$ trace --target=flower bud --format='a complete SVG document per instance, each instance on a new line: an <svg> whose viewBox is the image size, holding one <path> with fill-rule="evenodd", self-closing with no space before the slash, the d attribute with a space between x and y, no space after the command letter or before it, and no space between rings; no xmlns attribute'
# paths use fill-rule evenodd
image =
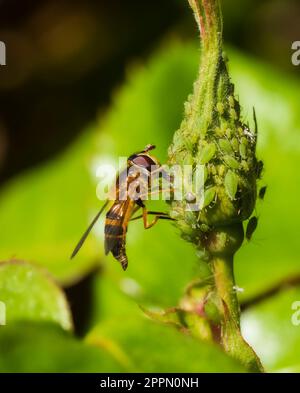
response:
<svg viewBox="0 0 300 393"><path fill-rule="evenodd" d="M202 197L202 204L197 211L190 211L190 200L171 201L171 216L176 215L177 225L183 237L209 253L227 252L229 238L235 245L240 244L243 239L243 232L236 227L242 228L242 222L250 217L254 209L257 195L256 183L261 173L261 161L257 162L256 153L257 131L252 131L242 118L240 104L234 92L234 86L231 82L222 48L222 28L219 17L209 19L210 14L206 12L206 18L201 18L201 9L196 7L197 0L190 1L200 28L202 40L202 51L199 77L195 83L193 94L189 96L185 107L184 118L179 129L175 133L172 144L169 148L169 163L183 166L190 163L194 168L198 165L204 165L206 175L201 189ZM211 1L212 5L209 13L218 12L218 1ZM233 242L232 235L237 237Z"/></svg>

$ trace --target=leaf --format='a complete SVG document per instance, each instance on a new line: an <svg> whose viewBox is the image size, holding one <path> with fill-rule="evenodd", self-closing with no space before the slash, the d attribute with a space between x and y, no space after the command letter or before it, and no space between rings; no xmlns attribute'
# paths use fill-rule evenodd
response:
<svg viewBox="0 0 300 393"><path fill-rule="evenodd" d="M0 329L0 368L1 372L11 372L15 373L20 372L24 373L35 372L115 372L125 371L108 353L91 347L81 342L77 339L57 326L49 324L27 322L12 324Z"/></svg>
<svg viewBox="0 0 300 393"><path fill-rule="evenodd" d="M91 129L85 130L79 140L57 159L37 169L16 178L3 189L0 198L0 221L5 230L1 236L0 259L6 259L13 256L33 261L46 267L61 284L68 285L78 281L97 266L103 257L103 221L96 226L75 259L70 262L69 257L80 237L103 202L97 200L95 194L98 180L95 175L97 167L100 163L116 163L119 156L127 156L142 148L151 141L157 144L156 155L164 162L168 145L172 134L181 121L181 110L185 99L190 90L197 67L197 60L190 57L187 62L179 51L175 45L165 56L164 49L151 62L149 68L139 67L131 70L128 82L113 99L113 110ZM167 222L162 222L150 231L144 231L140 222L133 222L130 226L128 236L129 267L126 276L134 276L145 288L164 302L172 303L193 273L195 256L191 246L179 241L174 229ZM175 257L183 258L188 252L192 255L189 268L187 263L184 272L179 263L174 264L173 271L170 276L168 266ZM124 273L111 257L105 261L110 266L112 265L117 277L124 278ZM169 286L164 293L158 293L168 279ZM169 100L170 93L174 88L174 80L177 94ZM173 254L166 249L172 250L174 243L178 243L178 248ZM150 243L153 253L145 253ZM186 76L181 75L184 67L188 69ZM156 105L157 98L164 105ZM160 209L167 210L164 203ZM160 239L165 239L165 248ZM160 265L160 274L155 273ZM190 53L190 49L186 49L186 54Z"/></svg>
<svg viewBox="0 0 300 393"><path fill-rule="evenodd" d="M166 306L174 306L181 295L186 284L197 275L197 258L192 246L180 240L176 231L168 222L160 222L149 231L144 231L141 222L132 222L129 227L127 246L129 266L125 275L111 256L103 260L103 228L100 222L90 236L78 255L71 263L68 259L76 243L101 204L95 197L96 184L95 167L97 163L114 161L120 156L126 156L142 148L149 142L157 144L156 155L162 163L166 161L166 151L175 130L179 127L182 116L183 103L190 92L198 69L198 45L176 42L166 46L154 56L147 66L131 68L127 82L114 97L111 111L92 127L87 129L73 146L58 158L49 163L16 178L3 189L0 199L0 223L5 230L1 233L0 258L7 259L13 255L43 264L65 286L79 280L103 261L108 267L108 274L117 287L125 277L134 280L142 289L144 300ZM298 198L300 142L299 118L300 84L298 80L275 71L270 66L230 49L228 53L230 70L243 108L243 115L251 122L250 114L255 105L258 121L258 153L265 163L262 183L268 186L268 192L264 200L257 207L259 222L254 241L244 245L236 256L235 265L237 284L244 289L241 298L246 299L272 285L282 277L300 272L299 255L298 225L300 214ZM153 203L155 208L167 210L166 204Z"/></svg>
<svg viewBox="0 0 300 393"><path fill-rule="evenodd" d="M33 262L45 266L59 282L68 285L77 281L83 276L99 265L95 251L99 245L92 236L75 260L70 261L70 255L92 217L101 204L95 197L95 187L90 175L92 163L91 158L93 147L93 140L91 134L88 130L80 139L80 140L58 158L36 169L19 176L10 181L2 190L0 197L0 218L1 226L6 229L1 231L0 260L6 260L12 257Z"/></svg>
<svg viewBox="0 0 300 393"><path fill-rule="evenodd" d="M267 372L295 372L299 371L300 333L299 303L300 297L300 287L284 291L250 308L242 314L242 329L244 337L254 349L262 361L265 367ZM294 303L296 307L292 308Z"/></svg>
<svg viewBox="0 0 300 393"><path fill-rule="evenodd" d="M229 170L226 175L225 178L225 188L228 195L232 200L234 199L237 191L238 185L238 177L233 171Z"/></svg>
<svg viewBox="0 0 300 393"><path fill-rule="evenodd" d="M281 279L296 274L300 273L299 256L300 248L298 236L298 224L300 217L298 194L298 185L300 181L300 173L298 169L298 164L300 157L300 121L297 103L300 99L300 85L299 81L281 73L274 71L271 67L232 51L230 64L233 78L235 82L240 100L243 104L245 113L251 113L255 104L258 123L258 155L264 162L263 185L268 185L268 192L264 200L257 204L256 213L259 217L259 223L255 235L255 239L248 244L243 246L237 255L235 267L238 286L244 288L241 299L249 299L256 294L264 291L271 287Z"/></svg>
<svg viewBox="0 0 300 393"><path fill-rule="evenodd" d="M40 321L55 322L65 329L68 330L72 329L72 318L68 304L64 294L49 275L45 274L41 269L24 262L18 261L13 261L9 262L0 262L0 300L5 306L6 324L9 325L15 321Z"/></svg>
<svg viewBox="0 0 300 393"><path fill-rule="evenodd" d="M101 349L110 347L112 356L113 355L127 366L129 372L241 372L245 371L239 364L225 354L217 346L199 341L183 333L178 331L173 327L159 324L135 314L114 319L100 325L93 329L86 339L88 343L92 344Z"/></svg>

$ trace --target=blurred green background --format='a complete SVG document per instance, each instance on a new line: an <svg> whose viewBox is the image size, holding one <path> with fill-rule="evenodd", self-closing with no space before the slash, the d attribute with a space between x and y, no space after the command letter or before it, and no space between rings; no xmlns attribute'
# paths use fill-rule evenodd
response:
<svg viewBox="0 0 300 393"><path fill-rule="evenodd" d="M138 305L158 309L177 305L187 285L199 275L200 268L193 248L180 239L174 227L167 222L161 222L149 231L144 231L141 222L131 223L127 243L130 268L124 273L116 261L103 255L103 221L99 222L76 259L70 261L69 256L78 239L101 204L96 197L96 166L141 149L149 142L157 145L156 155L164 163L168 146L182 118L184 102L196 77L200 54L197 29L186 1L174 0L151 2L134 0L122 1L32 1L2 0L0 4L0 38L7 46L7 66L0 68L0 261L0 301L6 304L6 326L0 326L0 371L77 371L177 371L208 372L245 371L243 367L210 344L184 336L171 327L158 325L146 319ZM244 117L251 123L252 106L256 108L259 126L258 156L266 162L262 185L268 186L265 200L256 206L259 226L251 242L245 244L237 255L235 266L237 284L241 289L243 334L259 355L268 372L300 371L300 326L292 324L292 304L300 299L299 187L300 139L300 89L299 68L291 64L291 43L300 39L300 5L298 1L244 0L242 6L236 0L223 0L224 32L231 74L243 108Z"/></svg>

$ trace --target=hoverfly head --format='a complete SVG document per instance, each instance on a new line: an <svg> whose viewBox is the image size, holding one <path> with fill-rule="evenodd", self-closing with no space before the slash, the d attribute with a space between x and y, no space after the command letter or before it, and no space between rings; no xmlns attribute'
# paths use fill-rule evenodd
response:
<svg viewBox="0 0 300 393"><path fill-rule="evenodd" d="M154 149L155 149L155 145L150 145L150 144L145 147L145 149L138 153L136 153L132 155L128 158L128 164L130 165L134 165L145 169L151 172L151 167L154 166L160 165L157 159L149 154L147 153L150 151Z"/></svg>

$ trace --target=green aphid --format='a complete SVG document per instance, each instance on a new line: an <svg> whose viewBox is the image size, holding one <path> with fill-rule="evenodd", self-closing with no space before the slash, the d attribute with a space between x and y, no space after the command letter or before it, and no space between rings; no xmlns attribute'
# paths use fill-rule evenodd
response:
<svg viewBox="0 0 300 393"><path fill-rule="evenodd" d="M216 190L215 187L210 187L212 188L207 189L204 194L204 199L202 208L204 208L210 205L214 199L216 194Z"/></svg>
<svg viewBox="0 0 300 393"><path fill-rule="evenodd" d="M240 137L244 137L243 127L242 129L242 127L238 127L238 130L237 130Z"/></svg>
<svg viewBox="0 0 300 393"><path fill-rule="evenodd" d="M215 176L214 177L214 181L216 185L220 185L220 187L223 183L224 179L221 177L217 175Z"/></svg>
<svg viewBox="0 0 300 393"><path fill-rule="evenodd" d="M218 104L217 102L216 108L218 112L222 115L224 114L224 107L223 103L219 102Z"/></svg>
<svg viewBox="0 0 300 393"><path fill-rule="evenodd" d="M253 216L248 222L246 230L246 238L249 242L251 239L253 234L256 229L258 224L258 220L257 217Z"/></svg>
<svg viewBox="0 0 300 393"><path fill-rule="evenodd" d="M179 220L177 219L181 216L181 212L178 211L174 209L175 210L170 211L170 213L169 213L171 218L175 220Z"/></svg>
<svg viewBox="0 0 300 393"><path fill-rule="evenodd" d="M236 153L239 149L239 142L237 138L232 138L231 143L233 149Z"/></svg>
<svg viewBox="0 0 300 393"><path fill-rule="evenodd" d="M230 111L230 116L233 120L237 120L238 117L236 112L235 109L231 108Z"/></svg>
<svg viewBox="0 0 300 393"><path fill-rule="evenodd" d="M186 221L182 220L177 220L176 223L177 227L187 236L191 236L193 233L193 229Z"/></svg>
<svg viewBox="0 0 300 393"><path fill-rule="evenodd" d="M241 165L242 169L247 172L249 171L249 166L247 162L248 161L242 160Z"/></svg>
<svg viewBox="0 0 300 393"><path fill-rule="evenodd" d="M246 145L241 143L239 146L239 148L240 156L244 159L248 158L247 157L247 146L244 146Z"/></svg>
<svg viewBox="0 0 300 393"><path fill-rule="evenodd" d="M211 229L210 228L208 225L202 223L200 226L201 233L202 232L207 232Z"/></svg>
<svg viewBox="0 0 300 393"><path fill-rule="evenodd" d="M233 152L232 149L232 147L230 143L227 139L220 139L219 141L219 145L221 149L225 154L229 154Z"/></svg>
<svg viewBox="0 0 300 393"><path fill-rule="evenodd" d="M246 137L242 137L240 140L240 143L244 145L246 148L248 145L248 141Z"/></svg>
<svg viewBox="0 0 300 393"><path fill-rule="evenodd" d="M185 113L188 117L192 112L192 106L190 102L188 100L187 103L186 101L184 105Z"/></svg>
<svg viewBox="0 0 300 393"><path fill-rule="evenodd" d="M227 128L225 134L228 139L230 139L232 134L232 132L230 128Z"/></svg>
<svg viewBox="0 0 300 393"><path fill-rule="evenodd" d="M259 180L261 178L264 165L262 161L261 160L257 162L256 169L256 176Z"/></svg>
<svg viewBox="0 0 300 393"><path fill-rule="evenodd" d="M222 177L224 175L226 168L225 166L221 164L221 165L218 166L218 175Z"/></svg>
<svg viewBox="0 0 300 393"><path fill-rule="evenodd" d="M225 188L228 195L231 200L234 200L238 187L238 177L233 171L229 170L226 175L225 178Z"/></svg>
<svg viewBox="0 0 300 393"><path fill-rule="evenodd" d="M235 104L235 101L233 96L229 96L228 99L230 107L234 108Z"/></svg>
<svg viewBox="0 0 300 393"><path fill-rule="evenodd" d="M220 127L216 127L215 130L216 135L219 136L223 136L223 132L221 128Z"/></svg>
<svg viewBox="0 0 300 393"><path fill-rule="evenodd" d="M235 169L239 169L240 165L238 161L234 158L232 156L226 155L228 156L224 156L224 160L225 162L230 168Z"/></svg>
<svg viewBox="0 0 300 393"><path fill-rule="evenodd" d="M223 121L220 127L221 127L222 134L223 136L227 134L226 133L228 128L228 123L225 121Z"/></svg>
<svg viewBox="0 0 300 393"><path fill-rule="evenodd" d="M214 165L210 165L209 168L209 173L213 176L215 176L217 174L217 170L215 166Z"/></svg>
<svg viewBox="0 0 300 393"><path fill-rule="evenodd" d="M216 150L216 146L214 143L210 143L203 147L200 152L199 163L203 165L207 163L212 159L215 154Z"/></svg>
<svg viewBox="0 0 300 393"><path fill-rule="evenodd" d="M268 186L264 186L260 188L259 193L259 197L262 201L264 198L266 193L267 187Z"/></svg>

